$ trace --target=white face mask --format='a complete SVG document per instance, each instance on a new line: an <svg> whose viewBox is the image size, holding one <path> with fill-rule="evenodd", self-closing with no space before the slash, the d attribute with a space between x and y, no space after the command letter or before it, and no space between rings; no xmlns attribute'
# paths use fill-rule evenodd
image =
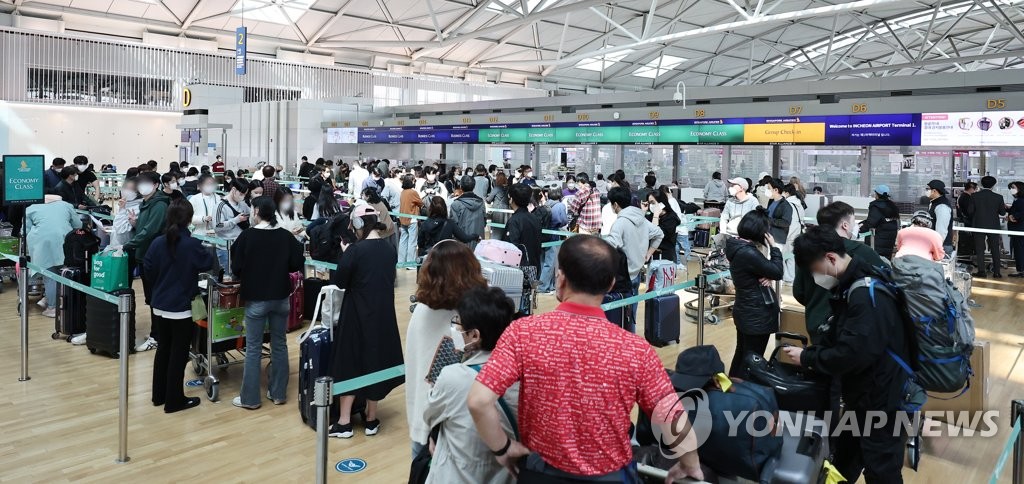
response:
<svg viewBox="0 0 1024 484"><path fill-rule="evenodd" d="M837 278L828 275L822 274L813 273L812 275L814 280L817 285L827 290L831 290L838 285L839 282Z"/></svg>
<svg viewBox="0 0 1024 484"><path fill-rule="evenodd" d="M155 186L151 184L146 183L138 185L138 190L141 195L145 197L150 195L155 191Z"/></svg>
<svg viewBox="0 0 1024 484"><path fill-rule="evenodd" d="M280 205L280 210L285 212L291 210L291 209L293 205L291 201L283 201Z"/></svg>
<svg viewBox="0 0 1024 484"><path fill-rule="evenodd" d="M436 179L436 174L428 174L426 177L429 182L434 182Z"/></svg>
<svg viewBox="0 0 1024 484"><path fill-rule="evenodd" d="M212 195L215 191L215 186L213 185L204 185L201 189L202 193L206 195Z"/></svg>
<svg viewBox="0 0 1024 484"><path fill-rule="evenodd" d="M1009 191L1010 194L1014 196L1016 196L1018 193L1018 189L1016 188L1011 188Z"/></svg>
<svg viewBox="0 0 1024 484"><path fill-rule="evenodd" d="M136 192L132 190L128 189L122 189L121 191L121 195L125 200L130 201L134 200L137 196Z"/></svg>
<svg viewBox="0 0 1024 484"><path fill-rule="evenodd" d="M728 190L730 195L731 196L736 197L740 190L737 186L733 185L734 186L730 186Z"/></svg>
<svg viewBox="0 0 1024 484"><path fill-rule="evenodd" d="M179 188L179 184L177 182L173 182L169 184L169 188L172 190L176 190Z"/></svg>
<svg viewBox="0 0 1024 484"><path fill-rule="evenodd" d="M533 174L533 172L532 171L525 173L525 177L530 178L532 178Z"/></svg>
<svg viewBox="0 0 1024 484"><path fill-rule="evenodd" d="M80 172L82 172L86 171L88 165L76 165L76 166Z"/></svg>
<svg viewBox="0 0 1024 484"><path fill-rule="evenodd" d="M931 191L931 189L927 188L925 188L923 192L923 196L928 197L930 197Z"/></svg>
<svg viewBox="0 0 1024 484"><path fill-rule="evenodd" d="M463 352L465 351L466 343L464 339L463 333L456 328L451 326L451 336L453 340L454 346L457 351Z"/></svg>
<svg viewBox="0 0 1024 484"><path fill-rule="evenodd" d="M568 189L571 190L575 190L577 186L576 183L572 182L571 182L567 184Z"/></svg>
<svg viewBox="0 0 1024 484"><path fill-rule="evenodd" d="M855 218L847 219L846 239L847 238L851 240L856 240L858 234L855 232L857 225Z"/></svg>

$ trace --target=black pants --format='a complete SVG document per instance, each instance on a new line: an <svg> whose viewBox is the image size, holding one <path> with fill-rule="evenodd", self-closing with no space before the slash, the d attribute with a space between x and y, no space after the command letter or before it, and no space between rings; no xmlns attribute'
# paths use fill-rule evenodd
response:
<svg viewBox="0 0 1024 484"><path fill-rule="evenodd" d="M763 357L771 334L761 334L753 335L742 333L737 328L737 345L728 374L731 377L741 378L745 380L748 376L743 361L748 352L752 352Z"/></svg>
<svg viewBox="0 0 1024 484"><path fill-rule="evenodd" d="M152 311L150 304L150 298L152 289L151 284L147 279L142 271L141 265L137 261L134 255L134 250L129 252L129 281L131 281L137 267L139 268L140 276L143 286L144 300L149 310L151 318L151 331L149 336L155 340L159 341L158 321ZM131 328L132 334L135 334L135 327ZM133 317L132 321L133 325L135 321ZM135 306L138 307L137 301Z"/></svg>
<svg viewBox="0 0 1024 484"><path fill-rule="evenodd" d="M1016 272L1019 273L1024 272L1024 236L1011 236L1010 239L1014 257L1015 259L1015 264Z"/></svg>
<svg viewBox="0 0 1024 484"><path fill-rule="evenodd" d="M992 273L998 276L1001 272L1001 260L1000 235L994 234L974 233L975 249L975 254L977 267L977 271L982 273L986 272L985 259L985 243L988 242L988 248L992 255L993 264L992 267Z"/></svg>
<svg viewBox="0 0 1024 484"><path fill-rule="evenodd" d="M160 343L156 349L153 370L152 402L157 405L164 404L166 409L179 409L185 405L185 399L183 385L184 374L189 355L189 349L193 336L194 324L191 318L181 319L170 319L154 315L154 326L161 328L158 336ZM155 324L159 319L160 325Z"/></svg>
<svg viewBox="0 0 1024 484"><path fill-rule="evenodd" d="M865 481L869 484L880 484L903 483L902 472L905 451L906 431L901 425L898 433L894 432L897 426L896 417L897 412L886 412L886 424L879 428L872 428L867 435L858 437L849 432L844 432L837 437L837 445L834 464L841 474L850 482L856 482L863 471ZM862 431L866 421L866 411L853 411L856 416L857 427ZM872 422L877 422L877 417Z"/></svg>

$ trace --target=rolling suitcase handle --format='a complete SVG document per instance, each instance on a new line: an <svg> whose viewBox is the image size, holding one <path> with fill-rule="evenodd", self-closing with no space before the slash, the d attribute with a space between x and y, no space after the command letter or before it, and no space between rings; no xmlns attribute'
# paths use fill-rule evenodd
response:
<svg viewBox="0 0 1024 484"><path fill-rule="evenodd" d="M805 336L800 334L788 332L779 332L775 334L776 343L780 343L783 339L788 339L795 340L801 342L803 347L807 347L809 342L808 338Z"/></svg>

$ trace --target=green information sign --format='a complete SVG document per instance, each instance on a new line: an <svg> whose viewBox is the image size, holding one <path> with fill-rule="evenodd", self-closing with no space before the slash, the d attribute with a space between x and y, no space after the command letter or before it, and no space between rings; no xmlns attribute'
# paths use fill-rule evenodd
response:
<svg viewBox="0 0 1024 484"><path fill-rule="evenodd" d="M690 125L644 126L575 127L537 128L492 128L479 130L479 143L556 143L579 144L608 143L636 144L709 143L721 144L742 143L744 138L744 126L737 124L727 125Z"/></svg>
<svg viewBox="0 0 1024 484"><path fill-rule="evenodd" d="M3 177L4 181L3 204L23 204L40 203L44 201L44 183L45 157L41 155L3 155Z"/></svg>

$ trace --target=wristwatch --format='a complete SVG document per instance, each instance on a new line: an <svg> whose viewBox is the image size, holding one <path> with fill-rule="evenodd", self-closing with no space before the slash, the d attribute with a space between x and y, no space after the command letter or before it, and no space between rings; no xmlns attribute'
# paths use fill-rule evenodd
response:
<svg viewBox="0 0 1024 484"><path fill-rule="evenodd" d="M510 437L506 436L507 440L505 445L501 449L497 451L492 451L493 455L500 457L505 455L508 451L511 445L512 441Z"/></svg>

